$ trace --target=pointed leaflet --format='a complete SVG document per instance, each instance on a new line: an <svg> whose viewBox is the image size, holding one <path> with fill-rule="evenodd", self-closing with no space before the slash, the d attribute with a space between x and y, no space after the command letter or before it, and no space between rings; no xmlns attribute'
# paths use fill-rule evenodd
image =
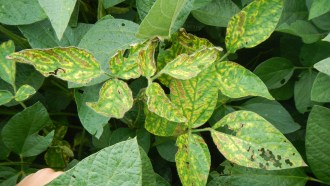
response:
<svg viewBox="0 0 330 186"><path fill-rule="evenodd" d="M304 113L310 111L311 107L315 104L311 101L311 90L314 82L317 75L317 72L311 70L307 70L302 72L299 74L299 80L295 82L294 89L294 102L297 109L300 113Z"/></svg>
<svg viewBox="0 0 330 186"><path fill-rule="evenodd" d="M61 79L77 83L87 83L92 79L97 77L101 75L101 71L99 65L93 56L85 50L74 47L61 48L59 46L58 48L46 49L30 49L17 52L7 56L8 59L12 59L21 62L31 64L40 72L45 76L53 75Z"/></svg>
<svg viewBox="0 0 330 186"><path fill-rule="evenodd" d="M172 103L167 96L164 91L158 83L153 83L146 88L147 101L147 105L149 110L154 113L170 121L177 122L186 122L187 120L183 115L181 110Z"/></svg>
<svg viewBox="0 0 330 186"><path fill-rule="evenodd" d="M309 15L308 19L310 20L314 18L318 17L330 11L330 4L328 0L313 0L311 6L309 13Z"/></svg>
<svg viewBox="0 0 330 186"><path fill-rule="evenodd" d="M321 72L326 74L330 76L330 57L328 58L327 58L318 62L319 63L314 64L314 68L315 68Z"/></svg>
<svg viewBox="0 0 330 186"><path fill-rule="evenodd" d="M311 100L313 101L325 103L326 102L330 102L330 76L322 73L319 73L316 78L313 84L311 92Z"/></svg>
<svg viewBox="0 0 330 186"><path fill-rule="evenodd" d="M134 139L121 142L109 147L105 148L100 151L89 156L81 161L74 167L63 174L48 184L49 186L74 185L138 185L149 184L154 185L155 181L155 177L146 174L154 173L149 161L143 151L139 146L136 139Z"/></svg>
<svg viewBox="0 0 330 186"><path fill-rule="evenodd" d="M66 29L69 22L77 0L56 0L58 1L50 0L38 0L40 5L43 9L47 15L54 29L58 39L61 40L62 36Z"/></svg>
<svg viewBox="0 0 330 186"><path fill-rule="evenodd" d="M196 76L203 70L207 68L216 61L218 57L221 50L221 48L214 47L210 48L202 49L190 55L184 54L179 55L175 59L170 62L162 69L160 73L168 74L169 75L177 79L181 79L184 80L189 79Z"/></svg>
<svg viewBox="0 0 330 186"><path fill-rule="evenodd" d="M257 45L267 39L275 29L276 26L280 18L283 7L283 0L255 0L247 6L240 11L239 13L232 17L228 24L226 36L225 40L227 49L227 51L231 53L235 53L239 49L246 47L247 48L251 48Z"/></svg>
<svg viewBox="0 0 330 186"><path fill-rule="evenodd" d="M0 90L0 105L3 105L11 101L14 97L10 91L4 90Z"/></svg>
<svg viewBox="0 0 330 186"><path fill-rule="evenodd" d="M41 136L37 133L46 126L52 123L47 112L46 108L39 102L29 107L13 116L7 123L2 130L2 133L1 133L4 144L11 150L17 154L21 155L25 157L35 156L43 152L51 143L54 135L54 131L50 132L47 136Z"/></svg>
<svg viewBox="0 0 330 186"><path fill-rule="evenodd" d="M274 170L291 168L305 166L305 164L301 156L291 143L287 140L283 134L262 117L250 111L236 111L227 115L212 127L214 128L224 129L230 132L230 134L219 132L213 129L211 133L213 140L220 152L230 161L239 165L253 168L257 168L269 170Z"/></svg>
<svg viewBox="0 0 330 186"><path fill-rule="evenodd" d="M217 103L218 91L217 83L215 83L215 70L213 65L206 69L197 76L191 79L187 80L181 80L173 79L170 84L170 88L171 92L170 96L173 103L178 107L182 109L183 114L188 120L187 124L190 128L194 128L202 125L210 118Z"/></svg>
<svg viewBox="0 0 330 186"><path fill-rule="evenodd" d="M124 114L133 106L133 98L132 93L130 89L127 84L123 81L115 79L110 79L104 83L99 93L99 98L97 102L87 102L86 104L98 113L108 117L113 117L118 119L123 118Z"/></svg>
<svg viewBox="0 0 330 186"><path fill-rule="evenodd" d="M19 102L22 101L26 100L28 98L32 95L36 93L36 91L32 86L28 85L24 85L20 87L17 91L15 95L15 100Z"/></svg>
<svg viewBox="0 0 330 186"><path fill-rule="evenodd" d="M12 85L16 84L15 83L16 66L14 61L6 59L6 56L14 52L15 52L15 46L12 40L7 42L3 42L0 46L0 78Z"/></svg>
<svg viewBox="0 0 330 186"><path fill-rule="evenodd" d="M306 150L307 160L311 169L316 176L323 181L329 184L330 182L330 174L329 170L330 166L330 157L329 153L330 149L330 142L329 138L330 132L330 127L329 123L330 119L330 109L320 106L314 106L310 114L307 122L306 135Z"/></svg>
<svg viewBox="0 0 330 186"><path fill-rule="evenodd" d="M210 168L211 160L209 151L207 145L204 141L203 138L197 135L188 133L183 135L179 136L176 143L178 147L178 151L175 158L177 169L182 185L206 185L207 180Z"/></svg>
<svg viewBox="0 0 330 186"><path fill-rule="evenodd" d="M217 73L217 79L218 79L221 92L225 95L232 98L237 98L249 96L260 96L269 99L274 100L270 94L267 89L267 88L260 78L242 66L236 63L227 61L225 62L221 62L216 65Z"/></svg>

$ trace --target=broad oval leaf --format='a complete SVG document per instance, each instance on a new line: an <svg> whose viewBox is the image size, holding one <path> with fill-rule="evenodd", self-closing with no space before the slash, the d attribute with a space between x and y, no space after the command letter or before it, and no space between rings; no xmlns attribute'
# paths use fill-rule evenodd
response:
<svg viewBox="0 0 330 186"><path fill-rule="evenodd" d="M86 83L99 76L102 74L100 67L96 60L90 53L85 50L74 47L68 47L64 48L56 47L58 48L44 49L29 49L14 53L6 57L20 62L27 63L32 65L40 72L45 76L53 75L61 79L72 82L77 83Z"/></svg>
<svg viewBox="0 0 330 186"><path fill-rule="evenodd" d="M321 72L326 74L330 76L330 57L328 58L327 58L318 62L319 63L314 64L314 68L315 68Z"/></svg>
<svg viewBox="0 0 330 186"><path fill-rule="evenodd" d="M31 96L36 93L36 91L32 86L28 85L22 85L17 91L15 95L15 100L19 102L23 101L30 97Z"/></svg>
<svg viewBox="0 0 330 186"><path fill-rule="evenodd" d="M2 133L1 133L4 144L11 150L16 153L24 157L36 156L46 150L51 143L54 135L54 131L50 132L47 136L40 136L38 133L41 129L48 125L52 123L47 112L46 108L38 101L37 103L29 107L13 116L7 123L2 130Z"/></svg>
<svg viewBox="0 0 330 186"><path fill-rule="evenodd" d="M99 93L99 98L97 102L87 102L86 104L98 113L108 117L113 117L118 119L123 118L124 114L133 106L133 98L131 90L125 82L117 79L110 79L104 83Z"/></svg>
<svg viewBox="0 0 330 186"><path fill-rule="evenodd" d="M4 90L0 90L0 105L3 105L11 101L14 97L10 91Z"/></svg>
<svg viewBox="0 0 330 186"><path fill-rule="evenodd" d="M312 3L309 13L309 15L308 19L310 20L314 18L318 17L330 11L330 4L328 0L316 0L312 1Z"/></svg>
<svg viewBox="0 0 330 186"><path fill-rule="evenodd" d="M266 120L253 112L247 111L236 111L227 115L212 127L215 129L222 130L226 130L226 133L220 132L213 130L211 131L212 139L221 153L230 161L242 166L270 170L275 170L299 167L306 165L299 153L291 143L287 140L285 136Z"/></svg>
<svg viewBox="0 0 330 186"><path fill-rule="evenodd" d="M299 80L295 82L294 89L294 102L297 109L300 113L304 113L310 111L312 107L314 104L311 100L311 90L314 82L317 75L317 72L313 71L304 71L299 74Z"/></svg>
<svg viewBox="0 0 330 186"><path fill-rule="evenodd" d="M261 0L255 0L247 6L240 11L239 13L232 17L228 24L226 36L225 40L227 49L227 51L231 53L235 53L237 49L246 48L251 48L266 40L271 34L274 30L281 16L282 11L283 7L283 0L273 0L269 1Z"/></svg>
<svg viewBox="0 0 330 186"><path fill-rule="evenodd" d="M164 91L158 83L153 83L146 88L147 101L147 105L149 110L154 113L170 121L177 122L185 122L188 120L183 116L182 111L182 110L177 107L176 105L171 102L167 96Z"/></svg>
<svg viewBox="0 0 330 186"><path fill-rule="evenodd" d="M14 61L6 59L6 56L14 52L15 52L15 47L14 42L10 40L11 41L5 42L3 42L0 46L0 78L12 85L16 84L15 83L16 65L16 64Z"/></svg>
<svg viewBox="0 0 330 186"><path fill-rule="evenodd" d="M325 103L326 102L330 102L330 75L319 73L316 77L313 84L311 92L311 100L313 101Z"/></svg>
<svg viewBox="0 0 330 186"><path fill-rule="evenodd" d="M227 96L233 98L239 98L249 96L260 96L268 99L273 100L273 98L268 91L267 88L260 78L247 69L240 65L236 63L227 61L216 64L217 73L217 77L219 82L219 86L222 93Z"/></svg>
<svg viewBox="0 0 330 186"><path fill-rule="evenodd" d="M210 168L211 162L210 152L209 151L207 145L203 139L203 138L195 134L189 134L191 133L179 136L176 143L178 147L178 151L175 157L176 165L179 176L181 181L183 185L206 185Z"/></svg>

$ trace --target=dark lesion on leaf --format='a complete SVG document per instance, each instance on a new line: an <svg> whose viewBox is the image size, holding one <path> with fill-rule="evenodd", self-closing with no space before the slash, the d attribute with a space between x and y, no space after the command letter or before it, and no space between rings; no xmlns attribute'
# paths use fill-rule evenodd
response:
<svg viewBox="0 0 330 186"><path fill-rule="evenodd" d="M273 164L273 166L281 168L282 164L280 161L281 160L281 156L279 155L275 156L271 150L263 148L257 150L262 153L258 155L264 159L264 160L268 162L272 162ZM269 164L267 165L266 163L266 167L270 165Z"/></svg>
<svg viewBox="0 0 330 186"><path fill-rule="evenodd" d="M293 163L288 159L286 159L285 162L287 165L292 166L293 166Z"/></svg>

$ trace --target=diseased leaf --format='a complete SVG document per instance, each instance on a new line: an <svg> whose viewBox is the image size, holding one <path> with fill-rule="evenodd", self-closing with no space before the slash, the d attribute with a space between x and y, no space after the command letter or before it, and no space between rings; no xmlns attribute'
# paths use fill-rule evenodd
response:
<svg viewBox="0 0 330 186"><path fill-rule="evenodd" d="M70 20L71 14L72 14L76 4L77 0L59 0L55 1L51 0L38 0L40 5L43 9L44 11L47 15L55 31L56 35L59 40L61 39L67 27Z"/></svg>
<svg viewBox="0 0 330 186"><path fill-rule="evenodd" d="M173 79L170 84L170 89L171 93L170 96L171 100L177 107L181 108L184 116L188 119L187 124L189 128L195 128L200 126L204 124L211 116L217 103L218 91L217 83L215 83L215 69L214 65L213 65L206 69L197 76L188 80L183 80Z"/></svg>
<svg viewBox="0 0 330 186"><path fill-rule="evenodd" d="M175 158L176 162L177 169L182 185L206 185L207 180L210 168L211 160L209 151L207 146L202 137L194 134L186 134L179 136L176 143L178 147L178 151Z"/></svg>
<svg viewBox="0 0 330 186"><path fill-rule="evenodd" d="M226 36L225 40L227 51L231 53L235 53L237 49L246 48L251 48L266 40L271 34L274 30L281 16L282 11L283 7L283 0L275 0L269 1L259 0L255 0L244 8L237 14L231 18L228 24Z"/></svg>
<svg viewBox="0 0 330 186"><path fill-rule="evenodd" d="M299 153L291 143L287 140L283 134L262 117L250 111L236 111L227 115L212 127L215 129L221 130L222 129L228 129L227 133L219 132L215 130L211 130L212 139L221 153L230 161L239 165L255 168L270 170L275 170L299 167L306 165Z"/></svg>
<svg viewBox="0 0 330 186"><path fill-rule="evenodd" d="M177 122L185 122L188 120L182 115L182 110L177 107L176 105L171 102L167 96L164 91L158 83L153 83L146 88L147 101L147 105L149 110L154 113L170 121Z"/></svg>
<svg viewBox="0 0 330 186"><path fill-rule="evenodd" d="M58 48L46 49L29 49L20 51L7 56L8 59L12 59L23 63L27 63L32 65L40 72L45 76L53 75L61 79L77 83L87 83L92 79L100 76L102 72L99 65L94 57L90 53L85 50L74 47L61 48L57 47Z"/></svg>
<svg viewBox="0 0 330 186"><path fill-rule="evenodd" d="M23 101L30 97L31 96L36 93L36 90L34 88L29 85L24 85L20 87L17 91L15 95L15 100L19 102Z"/></svg>
<svg viewBox="0 0 330 186"><path fill-rule="evenodd" d="M52 123L47 112L46 108L39 102L29 107L13 116L7 123L4 127L1 134L4 143L9 149L18 154L24 157L36 156L46 150L51 143L54 135L54 131L50 132L47 136L41 136L37 133L46 126Z"/></svg>
<svg viewBox="0 0 330 186"><path fill-rule="evenodd" d="M330 151L330 141L329 143L330 127L329 123L330 119L330 109L320 106L315 105L310 114L307 122L306 135L306 150L307 160L309 165L316 177L329 184L330 182L330 172L328 171L330 167L330 156L328 152Z"/></svg>
<svg viewBox="0 0 330 186"><path fill-rule="evenodd" d="M110 79L104 83L99 93L99 98L97 102L87 102L86 104L98 113L108 117L113 117L118 119L122 118L127 111L132 108L133 104L133 98L132 93L130 89L127 84L123 81L115 79Z"/></svg>
<svg viewBox="0 0 330 186"><path fill-rule="evenodd" d="M311 90L315 79L317 75L317 72L313 71L303 71L299 76L299 80L297 81L296 82L294 86L294 97L295 105L297 109L300 113L304 113L310 110L314 104L311 100Z"/></svg>
<svg viewBox="0 0 330 186"><path fill-rule="evenodd" d="M146 46L143 47L139 52L139 66L141 71L141 75L145 76L146 77L150 77L154 75L156 71L156 64L154 54L155 54L155 50L158 45L158 38L154 38L156 39L152 39L146 42Z"/></svg>
<svg viewBox="0 0 330 186"><path fill-rule="evenodd" d="M330 102L330 75L322 74L324 73L319 73L316 77L312 87L311 94L311 99L312 101L321 102Z"/></svg>
<svg viewBox="0 0 330 186"><path fill-rule="evenodd" d="M11 101L14 97L11 92L10 92L6 90L0 90L0 105L3 105Z"/></svg>
<svg viewBox="0 0 330 186"><path fill-rule="evenodd" d="M319 63L314 64L314 68L318 69L317 70L330 76L330 57L329 57L325 59L318 62Z"/></svg>
<svg viewBox="0 0 330 186"><path fill-rule="evenodd" d="M6 59L6 56L14 52L15 52L15 46L13 41L9 41L7 42L3 42L0 46L0 78L12 85L16 84L15 83L16 67L16 63L13 61Z"/></svg>
<svg viewBox="0 0 330 186"><path fill-rule="evenodd" d="M330 4L328 0L313 0L312 3L310 10L308 19L310 20L314 18L318 17L330 11Z"/></svg>
<svg viewBox="0 0 330 186"><path fill-rule="evenodd" d="M249 96L259 96L264 97L268 99L273 100L265 85L259 77L254 74L240 65L236 63L228 61L224 61L226 62L221 62L216 65L217 73L217 78L219 82L219 87L222 93L227 96L233 98L237 98Z"/></svg>

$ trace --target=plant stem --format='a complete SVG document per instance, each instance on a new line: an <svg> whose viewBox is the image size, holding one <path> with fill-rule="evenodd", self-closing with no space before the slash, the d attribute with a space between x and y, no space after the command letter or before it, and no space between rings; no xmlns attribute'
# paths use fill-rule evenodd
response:
<svg viewBox="0 0 330 186"><path fill-rule="evenodd" d="M25 49L26 48L30 48L29 44L27 43L29 42L25 41L27 40L13 33L9 30L0 24L0 32L1 32L6 35L6 36L12 40L16 43L20 45L21 47Z"/></svg>
<svg viewBox="0 0 330 186"><path fill-rule="evenodd" d="M77 117L78 115L74 113L59 112L54 112L56 113L49 113L50 116L68 116Z"/></svg>
<svg viewBox="0 0 330 186"><path fill-rule="evenodd" d="M322 181L312 177L308 177L308 180L316 182L326 184Z"/></svg>
<svg viewBox="0 0 330 186"><path fill-rule="evenodd" d="M209 128L204 128L202 129L193 129L190 131L195 133L196 132L203 132L208 131L209 132L213 129Z"/></svg>
<svg viewBox="0 0 330 186"><path fill-rule="evenodd" d="M228 52L226 53L220 58L219 62L223 61L230 53Z"/></svg>
<svg viewBox="0 0 330 186"><path fill-rule="evenodd" d="M0 166L17 165L22 165L23 164L27 165L31 164L27 162L23 162L19 161L21 162L4 162L0 163Z"/></svg>
<svg viewBox="0 0 330 186"><path fill-rule="evenodd" d="M23 157L20 153L20 166L22 175L25 176L24 167L23 166L25 162L24 163Z"/></svg>
<svg viewBox="0 0 330 186"><path fill-rule="evenodd" d="M156 75L151 78L151 81L153 81L159 77L163 74L162 70L160 71L156 74Z"/></svg>
<svg viewBox="0 0 330 186"><path fill-rule="evenodd" d="M314 67L296 67L295 65L294 70L309 70L313 68Z"/></svg>

